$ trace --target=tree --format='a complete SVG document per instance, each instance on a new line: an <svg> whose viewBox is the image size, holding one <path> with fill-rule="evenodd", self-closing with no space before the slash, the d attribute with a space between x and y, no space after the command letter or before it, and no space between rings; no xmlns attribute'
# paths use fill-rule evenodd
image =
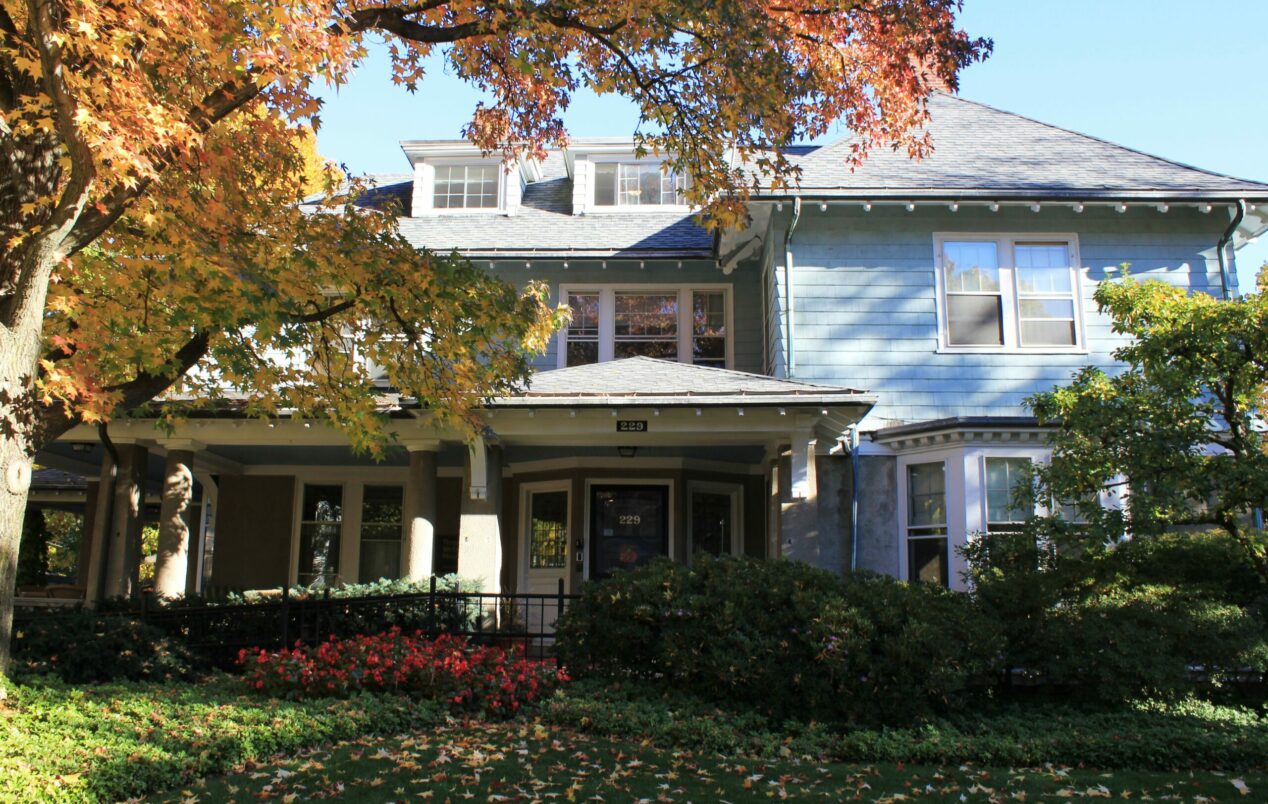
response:
<svg viewBox="0 0 1268 804"><path fill-rule="evenodd" d="M1133 538L1149 538L1180 526L1215 526L1238 543L1263 579L1268 583L1268 556L1262 534L1251 527L1251 517L1268 503L1268 460L1262 414L1268 382L1268 297L1261 293L1228 302L1155 280L1140 282L1130 278L1100 284L1095 295L1100 310L1111 315L1113 331L1132 339L1113 353L1126 367L1114 374L1090 367L1080 371L1069 386L1034 396L1029 401L1041 423L1054 426L1052 461L1037 471L1041 501L1069 501L1088 523L1058 528L1064 540L1081 541L1085 549L1100 549L1130 533ZM1103 508L1097 500L1107 490L1125 491L1123 508Z"/></svg>
<svg viewBox="0 0 1268 804"><path fill-rule="evenodd" d="M48 565L48 535L44 522L43 511L36 509L27 509L24 515L18 560L17 577L17 586L43 586L47 583Z"/></svg>
<svg viewBox="0 0 1268 804"><path fill-rule="evenodd" d="M78 421L103 421L163 396L243 394L247 411L264 414L282 407L331 419L360 447L374 450L385 434L365 365L342 347L350 341L387 371L394 386L441 416L464 422L480 399L511 389L526 373L526 353L541 347L561 316L548 308L539 285L518 293L453 257L417 253L398 236L391 215L366 214L345 206L362 187L324 169L328 214L303 215L293 205L304 182L303 126L319 123L313 82L343 83L375 35L389 41L394 81L415 90L433 53L493 100L477 105L464 133L476 146L511 157L567 141L561 114L578 87L624 94L641 109L640 148L661 153L693 182L687 194L719 226L737 221L756 182L784 185L796 178L785 148L841 120L858 135L852 160L883 144L921 155L932 146L921 130L929 93L991 47L956 29L957 0L725 0L711 5L678 0L596 3L579 0L263 0L226 4L171 0L0 0L0 419L4 424L0 464L0 670L6 665L14 558L31 458L46 443Z"/></svg>

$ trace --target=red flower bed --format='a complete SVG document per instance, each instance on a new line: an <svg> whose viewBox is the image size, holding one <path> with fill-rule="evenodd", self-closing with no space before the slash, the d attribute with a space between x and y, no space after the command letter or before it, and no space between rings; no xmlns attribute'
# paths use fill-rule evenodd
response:
<svg viewBox="0 0 1268 804"><path fill-rule="evenodd" d="M330 640L312 648L300 646L283 651L241 650L238 659L248 688L265 694L296 699L315 697L343 697L359 690L405 692L448 702L454 708L506 717L553 690L558 684L569 679L553 662L528 661L520 644L512 650L471 644L466 638L443 635L433 640L394 628L382 634Z"/></svg>

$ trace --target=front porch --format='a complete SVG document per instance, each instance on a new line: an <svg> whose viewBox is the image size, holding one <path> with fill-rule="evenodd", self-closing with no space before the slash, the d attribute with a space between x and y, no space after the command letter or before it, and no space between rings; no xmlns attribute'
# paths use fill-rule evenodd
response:
<svg viewBox="0 0 1268 804"><path fill-rule="evenodd" d="M485 432L471 442L437 425L424 410L400 410L393 413L394 442L378 462L352 452L339 432L322 423L284 418L268 421L223 416L188 419L167 436L146 420L126 420L110 425L120 458L110 486L111 463L93 430L74 430L40 457L41 463L86 476L84 590L89 601L138 593L139 537L146 495L159 498L159 544L153 589L162 596L217 590L332 585L456 573L488 592L552 592L661 556L687 562L698 551L800 559L837 572L846 566L846 523L834 494L820 495L816 463L834 451L873 401L862 392L640 358L540 373L528 392L493 402L482 410Z"/></svg>

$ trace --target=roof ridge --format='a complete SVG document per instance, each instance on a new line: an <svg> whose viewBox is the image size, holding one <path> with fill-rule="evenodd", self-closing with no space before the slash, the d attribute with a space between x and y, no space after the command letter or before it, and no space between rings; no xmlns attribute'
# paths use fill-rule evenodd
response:
<svg viewBox="0 0 1268 804"><path fill-rule="evenodd" d="M1026 121L1050 129L1075 136L1184 169L1194 171L1209 176L1268 187L1268 182L1244 178L1210 170L1119 143L1084 132L1068 128L1012 111L1006 110L981 101L965 98L958 95L940 90L934 90L932 94L938 95L954 101L975 106L996 113Z"/></svg>

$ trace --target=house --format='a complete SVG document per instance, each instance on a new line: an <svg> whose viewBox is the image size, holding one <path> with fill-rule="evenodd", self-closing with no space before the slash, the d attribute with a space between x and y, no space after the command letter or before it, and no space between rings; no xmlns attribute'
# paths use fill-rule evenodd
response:
<svg viewBox="0 0 1268 804"><path fill-rule="evenodd" d="M1046 459L1045 434L1027 415L1026 396L1066 381L1081 365L1109 366L1118 340L1091 300L1094 288L1123 270L1214 294L1236 294L1233 251L1268 228L1268 185L1217 175L942 93L931 101L935 154L920 162L882 150L854 172L845 167L850 140L798 150L799 189L758 194L747 226L715 237L698 226L680 197L683 179L636 155L629 140L586 140L508 169L462 142L402 142L411 172L381 178L367 204L395 198L402 207L401 232L419 246L459 252L507 281L542 280L573 310L572 324L538 360L530 387L483 409L487 433L471 445L406 405L393 410L396 444L380 464L353 453L339 434L316 422L202 416L164 434L145 420L112 425L120 457L115 488L95 482L104 458L94 430L77 429L49 448L40 463L89 477L83 496L91 539L84 580L89 597L129 592L140 497L158 494L162 527L176 535L158 557L159 591L360 581L459 572L491 590L553 591L664 555L687 562L699 551L797 559L837 572L861 568L953 586L962 585L958 544L1017 521L1010 490L1029 462Z"/></svg>

